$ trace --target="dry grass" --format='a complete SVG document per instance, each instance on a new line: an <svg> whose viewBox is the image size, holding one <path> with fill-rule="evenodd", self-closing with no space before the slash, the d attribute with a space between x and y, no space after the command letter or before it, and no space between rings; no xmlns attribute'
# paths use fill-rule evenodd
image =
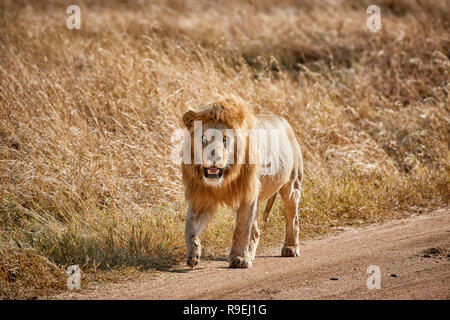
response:
<svg viewBox="0 0 450 320"><path fill-rule="evenodd" d="M356 225L380 220L413 210L449 205L450 140L449 82L450 58L449 20L450 6L447 0L421 1L243 1L81 1L82 30L67 30L65 26L67 1L4 1L0 2L0 188L0 298L30 298L63 289L65 284L64 268L70 264L81 264L85 273L95 275L98 270L162 269L172 266L184 256L183 228L186 206L183 200L180 172L168 159L171 132L181 125L180 118L185 109L210 101L223 94L232 93L242 97L259 112L272 112L285 116L294 127L304 151L306 180L304 184L300 215L302 238L324 233L340 225ZM233 215L223 209L203 235L207 257L223 256L231 242ZM264 228L262 245L277 245L283 237L282 207L277 203L270 221ZM373 2L381 5L383 29L374 34L366 29L366 7Z"/></svg>

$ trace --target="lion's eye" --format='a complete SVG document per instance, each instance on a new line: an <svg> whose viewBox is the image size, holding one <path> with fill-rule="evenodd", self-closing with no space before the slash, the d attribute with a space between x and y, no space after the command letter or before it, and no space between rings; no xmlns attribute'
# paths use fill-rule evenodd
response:
<svg viewBox="0 0 450 320"><path fill-rule="evenodd" d="M203 144L207 144L208 143L208 139L203 135L202 136L202 142Z"/></svg>

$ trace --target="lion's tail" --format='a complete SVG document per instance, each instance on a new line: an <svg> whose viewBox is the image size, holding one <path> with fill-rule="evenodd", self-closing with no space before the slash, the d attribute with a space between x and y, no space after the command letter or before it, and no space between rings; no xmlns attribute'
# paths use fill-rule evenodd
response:
<svg viewBox="0 0 450 320"><path fill-rule="evenodd" d="M266 223L268 218L268 216L270 212L276 198L277 194L276 192L267 202L265 210L263 216L264 223Z"/></svg>

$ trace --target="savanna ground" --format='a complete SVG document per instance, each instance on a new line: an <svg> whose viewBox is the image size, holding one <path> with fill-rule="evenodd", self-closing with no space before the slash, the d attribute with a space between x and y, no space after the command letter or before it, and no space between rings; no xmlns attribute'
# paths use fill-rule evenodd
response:
<svg viewBox="0 0 450 320"><path fill-rule="evenodd" d="M450 171L450 76L450 4L447 0L419 1L344 1L182 1L76 1L81 9L81 30L68 30L66 9L73 1L0 0L0 298L32 298L65 290L66 282L65 268L73 263L81 265L85 282L140 277L156 269L165 270L185 259L184 224L186 207L178 168L168 158L172 150L171 133L180 126L183 112L228 94L240 96L257 112L275 113L284 116L294 128L304 152L305 177L299 214L302 239L329 232L343 226L356 226L448 206ZM224 257L231 243L234 215L224 208L202 235L206 258ZM278 201L262 234L261 247L277 246L283 239L284 225L282 205ZM366 28L366 9L371 4L380 5L382 29L374 34Z"/></svg>

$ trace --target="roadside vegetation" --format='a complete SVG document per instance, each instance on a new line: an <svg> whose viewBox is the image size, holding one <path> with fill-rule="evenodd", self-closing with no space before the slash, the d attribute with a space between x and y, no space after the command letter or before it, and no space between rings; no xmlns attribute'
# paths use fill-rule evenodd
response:
<svg viewBox="0 0 450 320"><path fill-rule="evenodd" d="M257 112L283 115L294 128L304 153L305 173L300 212L301 238L309 238L347 226L356 226L448 205L450 194L450 75L450 3L446 0L420 1L345 1L182 1L80 1L82 24L80 30L68 30L66 9L72 1L0 1L0 297L29 299L64 290L66 285L65 267L78 263L83 271L83 282L109 280L172 267L185 258L184 227L186 207L180 180L181 170L170 161L172 131L182 126L181 117L184 112L228 94L240 96ZM231 242L234 216L228 209L222 209L202 236L206 258L225 258ZM263 226L261 246L279 246L284 238L283 208L278 199L267 224ZM371 4L380 5L382 29L373 33L366 28L366 9Z"/></svg>

